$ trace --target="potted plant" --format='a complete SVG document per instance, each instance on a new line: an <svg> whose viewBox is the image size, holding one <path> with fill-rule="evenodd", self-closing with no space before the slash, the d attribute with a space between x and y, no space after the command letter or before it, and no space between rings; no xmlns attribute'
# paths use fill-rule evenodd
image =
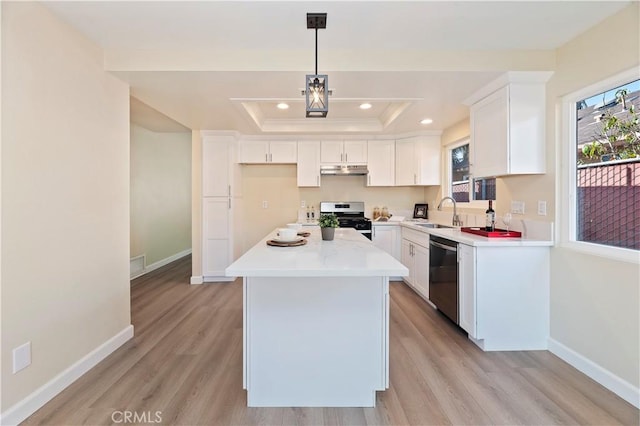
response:
<svg viewBox="0 0 640 426"><path fill-rule="evenodd" d="M336 215L332 213L326 214L321 214L318 221L320 228L321 226L322 239L330 241L334 239L335 230L339 225L338 219Z"/></svg>

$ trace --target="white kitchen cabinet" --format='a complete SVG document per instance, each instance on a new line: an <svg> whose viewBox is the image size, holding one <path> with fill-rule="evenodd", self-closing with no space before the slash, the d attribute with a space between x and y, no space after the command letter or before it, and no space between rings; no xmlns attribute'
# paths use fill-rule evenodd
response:
<svg viewBox="0 0 640 426"><path fill-rule="evenodd" d="M400 226L398 225L378 224L374 222L372 225L372 240L375 245L391 255L397 260L401 260L400 233Z"/></svg>
<svg viewBox="0 0 640 426"><path fill-rule="evenodd" d="M225 276L225 268L231 264L236 254L234 247L234 212L241 195L235 184L239 176L238 166L235 160L235 138L230 136L212 136L204 135L202 141L202 271L202 276L198 277L198 281L229 281L233 279Z"/></svg>
<svg viewBox="0 0 640 426"><path fill-rule="evenodd" d="M323 140L321 143L321 163L326 164L367 164L367 140L350 140L346 141L338 140Z"/></svg>
<svg viewBox="0 0 640 426"><path fill-rule="evenodd" d="M249 164L295 164L297 160L297 141L276 141L254 140L242 140L240 143L240 163Z"/></svg>
<svg viewBox="0 0 640 426"><path fill-rule="evenodd" d="M320 157L321 147L319 141L298 141L297 175L297 187L320 187Z"/></svg>
<svg viewBox="0 0 640 426"><path fill-rule="evenodd" d="M512 83L501 88L470 106L471 123L470 172L475 177L486 177L516 174L542 174L546 172L545 159L545 85L541 83L530 84Z"/></svg>
<svg viewBox="0 0 640 426"><path fill-rule="evenodd" d="M367 152L368 159L367 161L368 167L367 186L395 186L395 140L376 140L374 141L368 141Z"/></svg>
<svg viewBox="0 0 640 426"><path fill-rule="evenodd" d="M441 181L441 148L439 136L420 136L395 141L395 186L412 186L439 185Z"/></svg>
<svg viewBox="0 0 640 426"><path fill-rule="evenodd" d="M459 270L459 293L458 307L459 315L459 324L461 328L468 332L469 336L476 337L476 303L475 272L476 268L475 253L476 248L463 244L458 244Z"/></svg>
<svg viewBox="0 0 640 426"><path fill-rule="evenodd" d="M402 236L401 247L401 263L409 269L409 275L403 278L413 289L425 299L429 300L429 235L418 231L402 228L401 232Z"/></svg>

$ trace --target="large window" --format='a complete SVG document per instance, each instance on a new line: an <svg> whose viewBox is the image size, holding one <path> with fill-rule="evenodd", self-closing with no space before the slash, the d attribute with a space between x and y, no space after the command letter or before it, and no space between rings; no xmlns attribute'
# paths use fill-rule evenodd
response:
<svg viewBox="0 0 640 426"><path fill-rule="evenodd" d="M496 200L495 178L491 178L473 179L470 175L469 148L469 141L467 140L462 142L451 145L447 151L448 155L448 184L449 195L458 202L468 203L472 200Z"/></svg>
<svg viewBox="0 0 640 426"><path fill-rule="evenodd" d="M563 221L568 231L563 239L571 243L588 243L588 250L608 254L599 249L609 247L610 253L625 255L613 248L631 249L637 253L640 248L640 84L636 70L613 78L565 98L565 110L570 124L567 135L573 148L566 154L568 158L568 184L564 193L569 196Z"/></svg>

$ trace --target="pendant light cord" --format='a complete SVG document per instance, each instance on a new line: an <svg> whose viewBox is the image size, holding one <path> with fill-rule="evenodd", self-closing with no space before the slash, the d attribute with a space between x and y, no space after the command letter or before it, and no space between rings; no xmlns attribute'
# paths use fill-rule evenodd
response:
<svg viewBox="0 0 640 426"><path fill-rule="evenodd" d="M316 25L315 32L315 74L318 75L318 33L318 29Z"/></svg>

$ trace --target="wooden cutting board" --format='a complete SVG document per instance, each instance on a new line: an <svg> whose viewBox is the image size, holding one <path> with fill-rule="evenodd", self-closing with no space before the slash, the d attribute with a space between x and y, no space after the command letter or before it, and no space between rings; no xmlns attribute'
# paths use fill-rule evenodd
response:
<svg viewBox="0 0 640 426"><path fill-rule="evenodd" d="M282 247L292 247L305 245L308 241L304 238L299 240L287 242L275 240L267 240L267 245L271 246Z"/></svg>

